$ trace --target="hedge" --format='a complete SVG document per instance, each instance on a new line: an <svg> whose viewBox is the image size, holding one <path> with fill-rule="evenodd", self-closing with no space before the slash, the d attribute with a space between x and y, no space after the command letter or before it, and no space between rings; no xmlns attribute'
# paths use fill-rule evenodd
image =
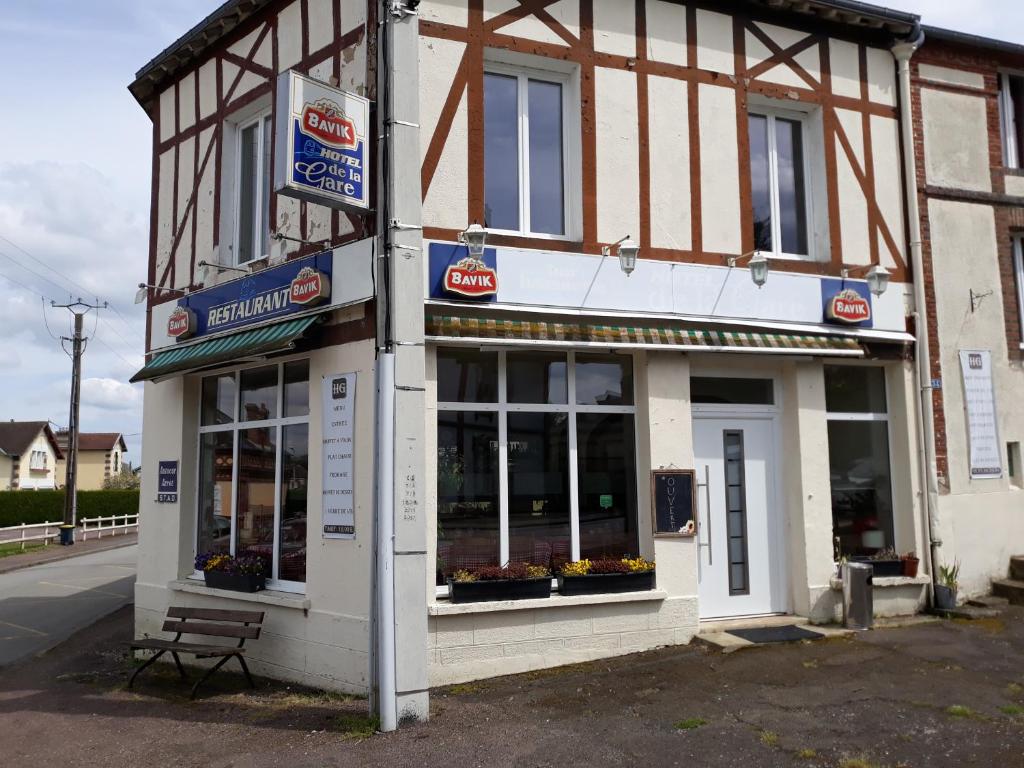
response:
<svg viewBox="0 0 1024 768"><path fill-rule="evenodd" d="M57 522L62 520L65 500L64 490L19 490L0 492L0 527L47 522ZM136 514L139 509L139 489L126 490L109 490L79 491L77 495L78 506L77 519L115 515Z"/></svg>

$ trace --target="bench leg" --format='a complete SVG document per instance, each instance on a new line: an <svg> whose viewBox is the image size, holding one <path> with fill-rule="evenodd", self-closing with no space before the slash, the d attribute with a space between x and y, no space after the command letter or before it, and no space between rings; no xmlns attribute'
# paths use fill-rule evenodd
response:
<svg viewBox="0 0 1024 768"><path fill-rule="evenodd" d="M205 673L195 684L192 688L190 699L194 699L198 688L204 682L215 672L229 660L230 656L224 656L212 667L208 669Z"/></svg>
<svg viewBox="0 0 1024 768"><path fill-rule="evenodd" d="M246 663L243 655L239 654L235 657L237 657L250 687L250 688L255 689L256 687L253 679L250 673Z"/></svg>
<svg viewBox="0 0 1024 768"><path fill-rule="evenodd" d="M187 681L188 677L177 653L172 651L172 656L178 671L182 679Z"/></svg>
<svg viewBox="0 0 1024 768"><path fill-rule="evenodd" d="M131 676L128 683L128 689L132 688L135 679L139 673L151 665L165 653L165 651L161 650L154 655L144 663L144 664L137 668Z"/></svg>

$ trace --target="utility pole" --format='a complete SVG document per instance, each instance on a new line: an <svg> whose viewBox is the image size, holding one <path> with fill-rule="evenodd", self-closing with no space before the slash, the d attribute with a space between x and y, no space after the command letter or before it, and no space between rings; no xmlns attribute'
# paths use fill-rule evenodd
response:
<svg viewBox="0 0 1024 768"><path fill-rule="evenodd" d="M74 315L74 331L72 337L61 337L62 348L67 352L64 342L70 341L73 349L68 353L73 363L72 372L66 465L64 519L60 529L60 541L62 545L73 545L77 510L77 462L79 435L79 416L81 373L81 359L88 341L82 334L84 315L90 310L96 310L107 307L106 301L101 305L86 304L80 297L75 302L62 305L51 302L51 307L68 309Z"/></svg>

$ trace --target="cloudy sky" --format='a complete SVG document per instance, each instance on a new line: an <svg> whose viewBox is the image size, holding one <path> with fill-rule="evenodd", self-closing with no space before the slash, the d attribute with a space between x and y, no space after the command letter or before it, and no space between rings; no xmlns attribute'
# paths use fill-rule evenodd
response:
<svg viewBox="0 0 1024 768"><path fill-rule="evenodd" d="M4 0L0 16L0 167L0 365L0 418L49 419L59 425L67 424L70 363L54 336L68 335L70 318L66 310L44 309L44 299L65 302L70 295L110 302L111 308L89 318L85 327L92 338L83 361L82 425L85 430L125 432L133 461L138 461L141 425L141 388L125 382L142 364L144 314L132 303L136 285L144 279L147 255L150 157L150 122L125 89L136 70L217 6L219 0L89 0ZM921 13L927 23L1024 43L1024 5L1017 0L888 0L887 6Z"/></svg>

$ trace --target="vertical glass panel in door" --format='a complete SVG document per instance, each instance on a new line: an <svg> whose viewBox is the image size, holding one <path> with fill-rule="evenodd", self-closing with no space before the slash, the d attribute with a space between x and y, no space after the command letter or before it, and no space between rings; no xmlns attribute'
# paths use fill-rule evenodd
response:
<svg viewBox="0 0 1024 768"><path fill-rule="evenodd" d="M577 455L579 482L579 516L580 556L585 559L618 558L638 555L634 418L632 414L612 414L592 413L577 415Z"/></svg>
<svg viewBox="0 0 1024 768"><path fill-rule="evenodd" d="M197 554L230 552L231 536L232 501L233 431L206 433L200 437L198 484Z"/></svg>
<svg viewBox="0 0 1024 768"><path fill-rule="evenodd" d="M265 560L267 574L271 573L273 560L276 461L277 453L277 427L239 430L237 486L237 517L235 535L235 554L254 554Z"/></svg>
<svg viewBox="0 0 1024 768"><path fill-rule="evenodd" d="M276 365L244 370L240 373L241 381L239 404L239 420L244 422L259 421L277 418L278 374L278 369Z"/></svg>
<svg viewBox="0 0 1024 768"><path fill-rule="evenodd" d="M826 410L831 413L866 413L885 414L887 407L884 368L876 366L834 365L825 367Z"/></svg>
<svg viewBox="0 0 1024 768"><path fill-rule="evenodd" d="M893 546L893 516L888 432L888 421L871 421L829 420L828 427L831 490L833 519L833 535L839 539L841 555L870 555L887 546Z"/></svg>
<svg viewBox="0 0 1024 768"><path fill-rule="evenodd" d="M761 251L772 251L771 188L770 163L768 133L768 118L762 115L750 114L748 121L752 193L753 223L754 230L753 235L755 249Z"/></svg>
<svg viewBox="0 0 1024 768"><path fill-rule="evenodd" d="M778 176L781 243L783 253L797 255L805 255L809 253L808 247L802 122L777 118L775 123Z"/></svg>
<svg viewBox="0 0 1024 768"><path fill-rule="evenodd" d="M729 595L738 595L749 594L747 525L746 512L745 456L742 430L727 430L723 432L724 448L724 457L728 551L729 563Z"/></svg>
<svg viewBox="0 0 1024 768"><path fill-rule="evenodd" d="M309 429L307 424L282 426L282 440L280 490L279 573L278 578L282 580L302 582L306 581L307 507Z"/></svg>
<svg viewBox="0 0 1024 768"><path fill-rule="evenodd" d="M562 86L557 83L535 80L528 80L528 101L530 194L530 232L560 235L565 233L564 220L563 137L562 114Z"/></svg>
<svg viewBox="0 0 1024 768"><path fill-rule="evenodd" d="M244 263L257 258L255 234L258 215L257 173L260 166L259 122L242 129L239 137L238 224L237 263Z"/></svg>
<svg viewBox="0 0 1024 768"><path fill-rule="evenodd" d="M509 403L562 404L567 403L567 359L565 353L533 352L509 352L507 356L507 398Z"/></svg>
<svg viewBox="0 0 1024 768"><path fill-rule="evenodd" d="M556 568L571 558L568 428L568 413L508 413L508 476L509 562L526 562Z"/></svg>
<svg viewBox="0 0 1024 768"><path fill-rule="evenodd" d="M518 79L513 76L485 73L484 78L484 227L509 230L520 230L519 130Z"/></svg>
<svg viewBox="0 0 1024 768"><path fill-rule="evenodd" d="M437 544L436 583L440 585L457 570L499 564L500 550L499 516L498 415L492 412L468 412L438 411L437 482Z"/></svg>

